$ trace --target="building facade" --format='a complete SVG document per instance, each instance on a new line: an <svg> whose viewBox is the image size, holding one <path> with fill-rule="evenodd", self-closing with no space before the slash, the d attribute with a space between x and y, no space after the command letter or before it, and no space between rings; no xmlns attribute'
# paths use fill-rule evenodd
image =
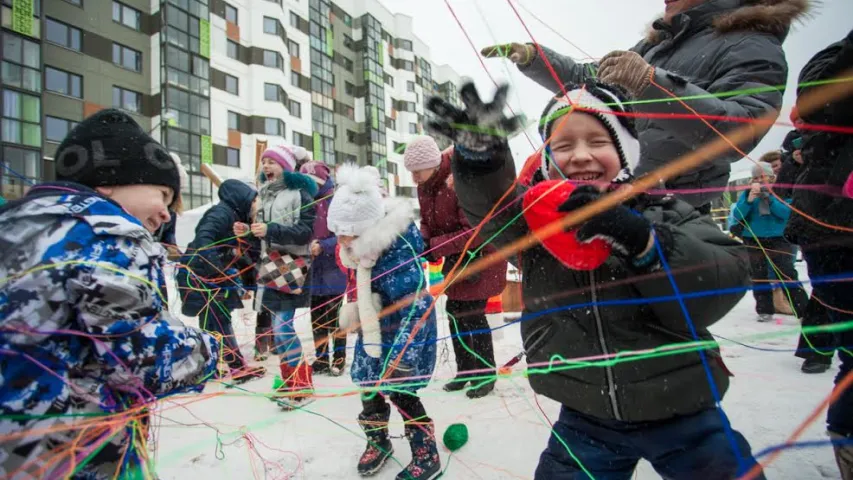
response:
<svg viewBox="0 0 853 480"><path fill-rule="evenodd" d="M104 107L119 107L131 113L137 121L182 158L192 180L184 188L185 203L190 209L212 201L214 190L199 168L207 162L224 178L254 178L258 143L292 143L309 149L315 158L333 166L349 161L378 167L392 195L415 196L414 186L402 167L402 154L407 141L423 132L425 100L431 95L440 95L457 103L456 87L460 77L450 68L432 64L428 47L413 34L411 17L391 14L378 0L195 0L0 0L2 7L2 140L0 196L18 198L31 183L55 177L54 154L58 144L75 123Z"/></svg>

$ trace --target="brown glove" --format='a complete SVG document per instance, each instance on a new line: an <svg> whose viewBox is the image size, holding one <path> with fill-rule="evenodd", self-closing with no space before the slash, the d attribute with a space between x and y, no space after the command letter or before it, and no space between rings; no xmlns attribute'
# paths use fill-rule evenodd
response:
<svg viewBox="0 0 853 480"><path fill-rule="evenodd" d="M641 55L631 51L613 51L604 56L599 63L598 74L599 80L603 82L618 85L626 89L635 98L639 97L650 84L654 68L645 61Z"/></svg>
<svg viewBox="0 0 853 480"><path fill-rule="evenodd" d="M520 66L527 66L536 58L537 54L536 47L532 44L509 43L509 44L494 45L486 47L481 50L481 54L487 58L507 58L514 63Z"/></svg>

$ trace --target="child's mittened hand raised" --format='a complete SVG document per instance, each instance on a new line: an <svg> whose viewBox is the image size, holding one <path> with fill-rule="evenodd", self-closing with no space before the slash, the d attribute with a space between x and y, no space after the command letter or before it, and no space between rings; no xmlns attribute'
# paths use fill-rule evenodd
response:
<svg viewBox="0 0 853 480"><path fill-rule="evenodd" d="M509 135L520 129L523 123L523 116L506 117L503 113L509 88L507 84L499 86L491 103L484 103L472 81L461 86L460 96L465 107L460 109L440 97L431 97L427 103L427 109L435 115L436 119L427 123L427 128L433 134L445 137L453 141L459 153L465 158L489 157L488 152L502 143L506 142Z"/></svg>
<svg viewBox="0 0 853 480"><path fill-rule="evenodd" d="M633 212L624 206L620 205L599 214L591 218L578 228L576 235L577 239L582 242L589 242L598 237L610 244L615 252L628 259L634 259L646 251L650 243L652 226L648 220L640 215ZM593 186L583 186L577 188L571 195L557 210L567 213L578 209L601 198L600 192Z"/></svg>

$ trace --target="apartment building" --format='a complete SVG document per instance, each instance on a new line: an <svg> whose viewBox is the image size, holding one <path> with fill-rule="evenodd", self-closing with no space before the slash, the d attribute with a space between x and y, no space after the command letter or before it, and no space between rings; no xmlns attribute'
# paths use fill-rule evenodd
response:
<svg viewBox="0 0 853 480"><path fill-rule="evenodd" d="M114 106L130 112L139 123L183 159L192 179L184 188L185 204L192 208L212 201L214 190L200 172L201 163L209 163L225 178L251 178L255 175L258 142L299 144L313 152L314 158L335 165L348 161L377 166L393 195L414 196L414 186L402 167L402 152L408 139L423 132L425 99L436 93L456 102L457 74L447 66L434 66L427 46L413 35L411 17L392 14L377 0L200 0L2 0L2 69L0 107L2 114L2 164L0 194L9 199L21 196L29 184L55 177L53 156L59 142L78 121L102 108Z"/></svg>

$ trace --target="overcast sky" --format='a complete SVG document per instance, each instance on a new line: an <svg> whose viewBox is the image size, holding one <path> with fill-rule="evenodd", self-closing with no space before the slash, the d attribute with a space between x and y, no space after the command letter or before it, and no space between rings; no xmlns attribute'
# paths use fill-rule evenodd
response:
<svg viewBox="0 0 853 480"><path fill-rule="evenodd" d="M575 59L598 58L613 50L630 48L639 40L652 21L663 12L664 0L511 0L521 17L517 17L507 0L448 0L464 29L478 50L488 44L531 41L521 19L537 41ZM394 13L401 13L413 17L415 34L430 47L434 63L447 63L461 75L473 78L484 97L490 98L495 88L489 75L497 81L509 81L512 86L510 105L514 111L523 111L531 120L538 119L549 97L549 92L521 74L506 60L486 59L487 74L478 60L479 55L469 44L444 0L380 0ZM821 5L812 8L811 16L795 26L784 45L789 65L789 80L780 121L786 122L795 98L794 86L800 70L812 55L830 43L841 40L853 26L853 0L822 0ZM542 143L532 128L530 136L534 146L522 135L510 142L517 159L522 161ZM790 127L780 125L774 127L752 155L754 159L765 151L778 147ZM748 169L751 164L747 160L735 163L734 170Z"/></svg>

